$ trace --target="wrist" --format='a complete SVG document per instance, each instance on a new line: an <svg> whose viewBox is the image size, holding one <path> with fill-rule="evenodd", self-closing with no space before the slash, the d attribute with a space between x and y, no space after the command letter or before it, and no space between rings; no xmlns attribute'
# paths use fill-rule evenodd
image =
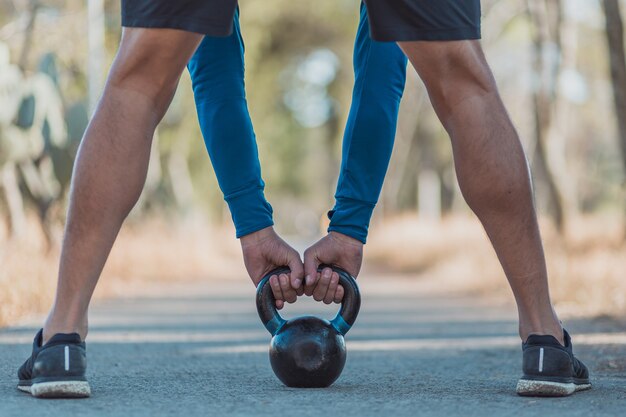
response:
<svg viewBox="0 0 626 417"><path fill-rule="evenodd" d="M328 234L330 238L337 242L341 244L345 244L361 248L363 247L363 243L359 240L348 235L335 231L330 231Z"/></svg>
<svg viewBox="0 0 626 417"><path fill-rule="evenodd" d="M330 221L328 232L337 232L357 240L364 244L366 241L371 216L375 207L375 203L356 200L350 198L336 197L336 203L333 209L328 214Z"/></svg>
<svg viewBox="0 0 626 417"><path fill-rule="evenodd" d="M241 237L240 238L240 242L243 249L249 246L254 246L259 244L276 235L273 226L268 227L264 228Z"/></svg>
<svg viewBox="0 0 626 417"><path fill-rule="evenodd" d="M273 218L272 220L273 211L271 206L265 198L263 191L263 186L253 185L233 193L225 193L225 200L228 204L236 231L236 237L239 238L253 233L273 225Z"/></svg>

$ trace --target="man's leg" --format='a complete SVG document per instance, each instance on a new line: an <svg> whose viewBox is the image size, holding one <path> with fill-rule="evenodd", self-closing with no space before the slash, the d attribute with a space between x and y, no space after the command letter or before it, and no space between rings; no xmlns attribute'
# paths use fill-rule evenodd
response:
<svg viewBox="0 0 626 417"><path fill-rule="evenodd" d="M528 164L519 138L499 96L495 82L478 41L453 41L449 42L401 42L400 44L425 84L436 112L451 137L456 170L461 190L468 204L480 219L493 245L513 291L518 306L520 336L525 341L530 334L552 335L563 344L563 330L551 303L549 292L545 259L535 210Z"/></svg>
<svg viewBox="0 0 626 417"><path fill-rule="evenodd" d="M202 38L200 34L168 29L136 29L124 28L120 48L112 67L101 99L81 143L74 170L68 216L62 250L56 299L44 327L43 344L56 333L78 333L84 341L87 334L87 313L90 300L103 267L122 223L140 195L146 176L152 138L156 127L169 105L176 88L180 75Z"/></svg>
<svg viewBox="0 0 626 417"><path fill-rule="evenodd" d="M518 381L517 394L543 396L565 396L590 387L589 374L585 365L575 357L569 335L562 328L550 301L545 261L534 204L528 165L517 134L507 114L480 46L481 0L365 0L370 14L372 37L377 40L398 42L425 83L435 110L451 137L456 169L461 189L467 202L480 219L495 249L517 301L520 322L519 330L523 343L523 377Z"/></svg>

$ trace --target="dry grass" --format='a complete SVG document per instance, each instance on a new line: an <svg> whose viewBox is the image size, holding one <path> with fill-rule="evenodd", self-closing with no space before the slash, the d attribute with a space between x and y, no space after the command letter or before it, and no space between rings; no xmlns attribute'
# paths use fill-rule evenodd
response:
<svg viewBox="0 0 626 417"><path fill-rule="evenodd" d="M380 223L373 228L366 251L368 269L405 274L407 279L416 280L432 291L449 291L495 295L510 301L511 295L496 258L480 225L475 219L461 216L444 219L441 223L423 222L414 217L402 217ZM233 230L216 229L193 217L186 222L174 224L155 219L132 223L123 229L110 257L97 290L95 298L138 294L154 283L203 279L225 279L246 277L238 244L233 235ZM570 316L620 315L626 312L626 245L621 241L619 222L598 218L582 220L572 228L567 239L559 238L546 222L543 229L553 296L560 312ZM29 317L45 312L52 302L58 266L58 248L46 253L39 229L32 224L27 238L21 241L9 241L0 227L0 326L18 323Z"/></svg>
<svg viewBox="0 0 626 417"><path fill-rule="evenodd" d="M369 262L384 268L404 273L409 277L426 281L433 290L469 292L512 298L505 278L485 234L477 220L467 217L457 217L447 218L438 224L420 221L415 217L403 217L377 225L373 230L367 254ZM552 295L560 313L570 316L593 316L604 315L619 316L626 312L626 243L623 238L619 220L599 217L581 219L569 227L566 238L560 237L547 221L541 224L548 265Z"/></svg>
<svg viewBox="0 0 626 417"><path fill-rule="evenodd" d="M112 252L95 294L96 298L136 294L146 287L147 282L152 283L216 278L225 279L242 276L245 272L240 257L239 246L231 230L219 230L195 220L173 226L162 220L148 220L124 227ZM8 241L0 229L0 300L0 327L21 322L48 309L52 302L56 283L59 254L58 248L46 252L39 228L31 223L26 237L16 241Z"/></svg>

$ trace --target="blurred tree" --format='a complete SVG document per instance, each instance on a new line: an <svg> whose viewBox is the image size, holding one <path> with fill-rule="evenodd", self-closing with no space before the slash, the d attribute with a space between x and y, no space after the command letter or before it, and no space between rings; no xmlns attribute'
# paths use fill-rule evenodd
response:
<svg viewBox="0 0 626 417"><path fill-rule="evenodd" d="M567 222L578 212L578 205L575 195L574 186L568 173L565 157L565 134L568 121L566 116L567 104L565 97L559 92L559 82L565 66L575 66L575 44L570 37L575 36L564 12L562 0L527 0L527 9L531 24L533 47L533 66L534 72L532 89L535 121L536 159L540 171L543 175L548 189L550 213L559 231L564 233Z"/></svg>
<svg viewBox="0 0 626 417"><path fill-rule="evenodd" d="M615 112L618 126L618 132L624 170L623 196L624 196L622 203L625 211L624 214L626 220L626 176L626 54L624 42L624 31L620 5L619 0L603 0L602 3L604 9L606 20L606 34L609 52L609 55Z"/></svg>
<svg viewBox="0 0 626 417"><path fill-rule="evenodd" d="M103 0L88 0L88 46L89 50L87 71L88 75L88 92L89 112L92 113L95 109L101 93L104 83L105 53L105 12Z"/></svg>
<svg viewBox="0 0 626 417"><path fill-rule="evenodd" d="M547 209L561 228L579 208L588 212L613 209L624 202L617 199L616 187L624 179L623 161L626 165L623 31L618 8L625 0L592 2L556 0L483 0L484 45L504 98L523 137L532 138L524 144L529 151L538 185L537 195L539 210ZM269 198L275 208L276 220L284 233L297 232L297 216L316 224L330 206L338 171L342 130L349 107L353 79L351 59L359 5L353 0L319 0L315 3L286 0L249 0L241 3L242 30L246 43L246 86ZM56 176L65 196L75 152L87 122L89 97L96 98L100 91L91 75L105 74L118 46L120 31L120 0L0 0L0 39L7 44L17 65L25 55L25 79L35 72L37 59L53 51L57 67L52 69L50 60L43 60L41 69L57 83L65 113L69 142L64 148L49 147L46 152L52 158ZM378 213L388 215L419 209L436 212L439 205L428 206L423 203L441 193L441 211L466 211L455 181L449 142L429 104L423 86L412 70L401 110L396 145ZM176 100L159 129L160 139L155 144L146 191L136 215L143 216L147 211L178 216L193 206L216 222L229 217L202 144L187 74L182 77ZM607 82L607 55L599 45L609 36L614 89ZM617 111L621 142L615 140L612 125L605 120L613 107ZM100 58L94 60L88 43L101 37L103 15L106 37L96 43ZM13 188L26 196L27 210L32 205L23 183ZM4 89L12 85L5 70L0 77ZM607 31L602 25L602 4L607 15ZM23 181L19 170L16 176L7 175L7 180ZM98 23L90 25L90 8ZM5 136L5 140L18 141L18 135ZM86 36L95 27L97 37ZM622 144L622 152L615 152L617 143ZM28 104L26 100L23 115L28 115ZM6 201L0 209L7 211Z"/></svg>
<svg viewBox="0 0 626 417"><path fill-rule="evenodd" d="M41 4L39 0L30 0L28 7L28 21L27 26L24 33L24 39L20 56L18 61L18 65L23 72L27 67L29 54L31 50L33 42L33 33L34 35L36 17Z"/></svg>

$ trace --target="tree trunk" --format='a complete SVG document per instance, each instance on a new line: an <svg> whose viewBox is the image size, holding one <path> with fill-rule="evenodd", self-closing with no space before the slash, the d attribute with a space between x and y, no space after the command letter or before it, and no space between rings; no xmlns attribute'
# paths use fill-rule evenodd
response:
<svg viewBox="0 0 626 417"><path fill-rule="evenodd" d="M427 98L422 89L414 85L415 79L408 78L405 93L404 105L412 116L403 120L400 118L397 130L393 156L387 173L386 180L381 199L384 200L384 215L394 215L401 211L401 196L405 192L407 172L410 171L411 164L417 164L416 151L416 136L423 118L419 116L425 111L425 106L429 105Z"/></svg>
<svg viewBox="0 0 626 417"><path fill-rule="evenodd" d="M194 190L187 158L187 153L177 147L172 147L168 159L168 171L174 197L179 210L188 215L192 212L194 197Z"/></svg>
<svg viewBox="0 0 626 417"><path fill-rule="evenodd" d="M88 0L88 72L88 92L89 114L91 115L95 109L103 88L104 82L105 54L105 27L104 0Z"/></svg>
<svg viewBox="0 0 626 417"><path fill-rule="evenodd" d="M426 168L418 172L417 184L418 206L418 216L425 220L439 222L442 216L441 203L441 180L437 171Z"/></svg>
<svg viewBox="0 0 626 417"><path fill-rule="evenodd" d="M552 107L552 119L547 134L547 160L550 171L563 204L564 224L569 223L578 216L579 212L577 184L575 176L568 166L568 153L567 140L571 132L575 130L576 117L573 113L572 103L565 95L559 93L559 86L563 84L561 79L566 70L576 72L578 49L578 29L573 21L560 11L561 16L557 19L558 25L555 29L559 53L559 63L555 77L555 84Z"/></svg>
<svg viewBox="0 0 626 417"><path fill-rule="evenodd" d="M535 120L536 160L543 175L547 186L550 210L551 215L559 231L564 232L569 218L577 212L577 203L565 164L564 157L565 138L557 111L563 111L565 106L564 99L558 95L558 82L566 55L573 51L564 51L561 36L563 28L563 13L561 0L527 0L527 9L533 29L533 65L535 83L533 93L534 115Z"/></svg>
<svg viewBox="0 0 626 417"><path fill-rule="evenodd" d="M31 0L29 4L29 18L27 26L25 30L24 39L18 63L19 68L24 72L26 69L28 62L28 58L32 45L33 38L35 26L35 22L38 11L41 5L39 0Z"/></svg>
<svg viewBox="0 0 626 417"><path fill-rule="evenodd" d="M26 226L26 217L24 209L23 201L18 182L16 167L12 162L7 162L2 169L1 173L2 189L3 187L9 213L10 223L10 233L11 237L21 237L25 234Z"/></svg>
<svg viewBox="0 0 626 417"><path fill-rule="evenodd" d="M603 6L606 17L606 33L608 44L612 83L613 88L615 112L618 126L619 141L625 177L626 177L626 52L624 42L624 30L620 7L619 0L603 0ZM624 200L626 200L626 178L624 181ZM625 220L626 218L626 203L625 205Z"/></svg>

